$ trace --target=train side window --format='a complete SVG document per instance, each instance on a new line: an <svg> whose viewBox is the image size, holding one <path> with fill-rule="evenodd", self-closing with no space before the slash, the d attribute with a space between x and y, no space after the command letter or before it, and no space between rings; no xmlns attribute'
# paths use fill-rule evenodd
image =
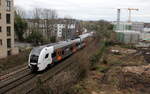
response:
<svg viewBox="0 0 150 94"><path fill-rule="evenodd" d="M60 51L58 49L57 51L57 56L61 55L60 54Z"/></svg>
<svg viewBox="0 0 150 94"><path fill-rule="evenodd" d="M59 55L62 55L62 51L60 49Z"/></svg>
<svg viewBox="0 0 150 94"><path fill-rule="evenodd" d="M59 50L56 51L56 56L59 56Z"/></svg>
<svg viewBox="0 0 150 94"><path fill-rule="evenodd" d="M56 53L55 51L52 55L52 58L56 57Z"/></svg>
<svg viewBox="0 0 150 94"><path fill-rule="evenodd" d="M46 54L45 59L49 57L49 54Z"/></svg>
<svg viewBox="0 0 150 94"><path fill-rule="evenodd" d="M70 50L73 50L73 47L71 45Z"/></svg>
<svg viewBox="0 0 150 94"><path fill-rule="evenodd" d="M63 56L65 53L63 49L62 54Z"/></svg>
<svg viewBox="0 0 150 94"><path fill-rule="evenodd" d="M79 46L80 44L81 43L77 43L76 46Z"/></svg>
<svg viewBox="0 0 150 94"><path fill-rule="evenodd" d="M65 52L69 50L68 46L67 48L66 46L64 50Z"/></svg>

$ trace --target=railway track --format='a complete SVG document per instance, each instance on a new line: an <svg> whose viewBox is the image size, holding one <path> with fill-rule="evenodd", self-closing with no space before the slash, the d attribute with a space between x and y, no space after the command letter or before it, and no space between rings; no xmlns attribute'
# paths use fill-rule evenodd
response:
<svg viewBox="0 0 150 94"><path fill-rule="evenodd" d="M8 74L3 76L1 76L0 87L0 94L9 93L14 93L18 91L18 90L22 92L21 94L26 94L30 93L35 90L36 90L36 84L35 84L38 77L37 78L37 74L34 74L30 73L30 70L26 68L23 68L19 70ZM42 82L44 83L49 80L52 79L52 78L63 70L72 65L72 63L68 62L61 62L61 63L54 67L49 70L43 74L39 74L42 76ZM138 55L140 53L138 52L134 53L129 55L125 58L124 59L128 58L134 55ZM33 87L28 87L28 86L32 86ZM26 88L25 90L23 89ZM50 76L47 76L48 75Z"/></svg>
<svg viewBox="0 0 150 94"><path fill-rule="evenodd" d="M72 64L67 67L64 69L62 70L64 71L68 70L69 69L69 70L73 70L77 72L77 74L74 74L74 76L79 75L78 69L79 71L80 69L80 68L77 63L76 64ZM58 72L53 76L52 76L42 79L42 83L46 83L54 79L53 77L55 77L55 75L59 74L59 72ZM25 93L27 94L36 94L37 91L38 93L38 88L35 88L27 92ZM75 66L76 66L76 67L75 68ZM60 70L60 72L61 72L61 71ZM58 78L56 78L56 79L57 79ZM67 69L67 68L68 68L68 69Z"/></svg>
<svg viewBox="0 0 150 94"><path fill-rule="evenodd" d="M27 70L21 71L19 73L12 76L8 78L6 78L0 81L1 82L0 87L0 94L3 94L18 86L27 81L33 78L34 76L35 78L35 75L30 73L30 70L26 69Z"/></svg>
<svg viewBox="0 0 150 94"><path fill-rule="evenodd" d="M17 93L22 94L26 94L31 92L35 90L37 86L37 84L36 86L37 80L39 76L40 75L41 75L42 79L42 83L43 82L49 81L48 80L53 78L54 76L58 74L65 69L72 65L72 63L70 62L61 62L61 63L56 66L55 66L52 68L41 74L36 74L32 74L28 68L26 67L21 69L7 74L0 77L0 94L19 94Z"/></svg>
<svg viewBox="0 0 150 94"><path fill-rule="evenodd" d="M0 82L0 94L6 94L4 93L8 94L6 93L10 94L14 94L14 91L16 94L18 90L19 92L20 90L21 94L25 94L29 93L34 90L36 89L36 83L38 76L39 75L41 75L43 79L42 78L42 82L45 82L53 77L59 73L63 70L70 66L73 63L67 62L61 62L61 63L55 66L49 70L48 70L44 73L42 74L32 74L29 69L21 70L17 72L17 73L12 76L12 75L2 77L1 79L3 79ZM31 87L28 86L33 86Z"/></svg>
<svg viewBox="0 0 150 94"><path fill-rule="evenodd" d="M72 65L72 63L70 62L66 62L66 60L64 60L58 64L50 69L49 69L43 73L39 74L32 74L28 68L26 68L26 67L19 70L15 71L11 73L9 73L0 77L1 81L0 79L0 94L15 94L19 92L21 94L26 94L31 92L32 91L36 90L37 84L36 85L37 81L38 78L41 74L42 80L43 83L49 80L50 79L51 79L56 75L68 67Z"/></svg>
<svg viewBox="0 0 150 94"><path fill-rule="evenodd" d="M42 83L46 83L48 80L52 79L55 75L59 74L59 73L72 65L72 63L68 62L62 62L62 64L60 64L54 68L50 70L51 72L51 74L48 73L50 72L45 73L43 77L42 75L42 80L41 78L42 82ZM36 86L29 89L29 90L24 93L26 94L30 94L37 89ZM45 76L48 75L49 74L49 76ZM56 69L57 69L57 70L56 71Z"/></svg>
<svg viewBox="0 0 150 94"><path fill-rule="evenodd" d="M16 70L12 72L6 72L0 75L0 81L2 81L8 78L9 78L14 75L19 74L17 73L24 71L25 69L26 71L28 67L26 66L21 67L21 66L17 68L20 70ZM10 69L9 71L11 71Z"/></svg>

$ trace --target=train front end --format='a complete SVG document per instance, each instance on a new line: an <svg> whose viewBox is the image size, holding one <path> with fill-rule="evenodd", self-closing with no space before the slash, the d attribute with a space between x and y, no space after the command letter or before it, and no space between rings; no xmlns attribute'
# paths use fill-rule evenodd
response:
<svg viewBox="0 0 150 94"><path fill-rule="evenodd" d="M42 52L45 47L46 46L39 46L41 47L37 47L33 48L29 56L28 63L28 65L31 71L34 72L41 71L42 70L41 67L42 62L41 61L42 57L41 56ZM43 70L44 70L44 69L43 68Z"/></svg>
<svg viewBox="0 0 150 94"><path fill-rule="evenodd" d="M33 55L31 55L30 58L28 65L32 72L35 72L39 70L38 65L38 60L39 56Z"/></svg>
<svg viewBox="0 0 150 94"><path fill-rule="evenodd" d="M37 53L36 48L34 48L31 52L29 56L28 62L28 66L32 72L35 72L39 70L38 65L38 64L40 53Z"/></svg>
<svg viewBox="0 0 150 94"><path fill-rule="evenodd" d="M53 52L53 47L51 46L52 47L41 46L40 47L34 48L33 49L30 54L29 56L28 65L32 72L42 71L46 69L48 65L52 64L52 59L51 55Z"/></svg>

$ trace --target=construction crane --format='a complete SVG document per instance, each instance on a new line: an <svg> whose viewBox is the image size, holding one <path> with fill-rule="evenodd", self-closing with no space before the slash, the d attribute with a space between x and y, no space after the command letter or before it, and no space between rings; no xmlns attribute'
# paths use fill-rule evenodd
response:
<svg viewBox="0 0 150 94"><path fill-rule="evenodd" d="M137 8L128 8L129 13L129 17L128 21L130 24L131 20L131 12L132 10L139 11L139 9Z"/></svg>
<svg viewBox="0 0 150 94"><path fill-rule="evenodd" d="M120 17L121 9L117 9L117 22L119 25L120 21Z"/></svg>
<svg viewBox="0 0 150 94"><path fill-rule="evenodd" d="M121 9L127 9L129 12L129 16L128 21L130 24L131 20L131 12L132 10L139 11L139 9L135 8L121 8L117 9L117 20L118 24L120 21L120 17Z"/></svg>

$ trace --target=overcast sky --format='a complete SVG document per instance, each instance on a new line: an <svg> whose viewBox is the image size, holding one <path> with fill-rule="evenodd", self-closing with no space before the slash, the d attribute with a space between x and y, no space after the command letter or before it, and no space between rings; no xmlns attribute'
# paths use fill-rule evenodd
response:
<svg viewBox="0 0 150 94"><path fill-rule="evenodd" d="M28 11L33 9L34 8L47 8L56 9L59 15L59 17L64 17L69 16L76 19L91 20L98 20L103 19L111 21L115 21L116 20L117 8L137 8L141 9L137 12L138 11L133 11L132 14L132 20L135 21L139 21L150 22L150 0L14 0L15 5L23 8ZM121 16L121 20L124 21L128 20L128 13L127 9L122 9Z"/></svg>

